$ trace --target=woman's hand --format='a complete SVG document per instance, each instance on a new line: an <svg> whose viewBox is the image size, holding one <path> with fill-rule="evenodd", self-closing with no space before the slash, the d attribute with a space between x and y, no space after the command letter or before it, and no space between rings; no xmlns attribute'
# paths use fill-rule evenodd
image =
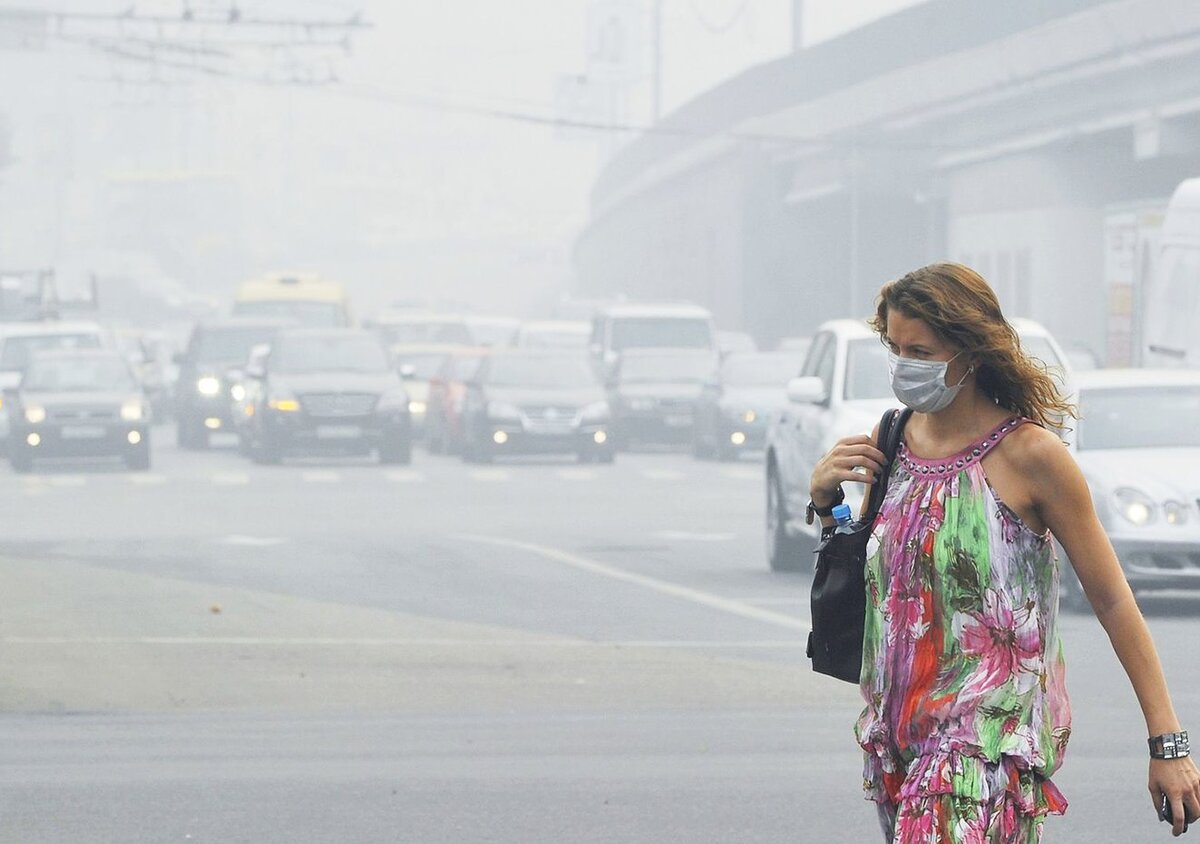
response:
<svg viewBox="0 0 1200 844"><path fill-rule="evenodd" d="M1172 834L1177 837L1185 831L1188 823L1195 822L1200 816L1200 772L1189 756L1178 759L1151 759L1149 773L1149 788L1156 813L1160 812L1164 795L1173 813Z"/></svg>
<svg viewBox="0 0 1200 844"><path fill-rule="evenodd" d="M815 466L810 483L810 493L813 503L819 506L826 506L834 500L837 488L845 481L872 484L882 470L886 457L875 445L875 440L871 436L860 435L841 439ZM855 471L860 468L867 471Z"/></svg>

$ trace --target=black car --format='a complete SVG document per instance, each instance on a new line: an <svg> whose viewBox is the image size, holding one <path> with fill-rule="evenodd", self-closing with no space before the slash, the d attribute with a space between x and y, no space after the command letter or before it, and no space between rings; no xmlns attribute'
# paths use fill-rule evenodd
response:
<svg viewBox="0 0 1200 844"><path fill-rule="evenodd" d="M614 416L614 424L619 443L624 447L640 443L669 444L683 445L692 443L696 404L706 383L716 380L718 356L710 351L687 349L627 349L622 353L609 381L609 400Z"/></svg>
<svg viewBox="0 0 1200 844"><path fill-rule="evenodd" d="M696 406L693 446L695 456L699 458L716 457L723 460L734 459L746 451L764 448L767 424L774 413L786 404L786 383L799 373L803 361L794 354L778 353L733 353L723 358L717 380L706 384Z"/></svg>
<svg viewBox="0 0 1200 844"><path fill-rule="evenodd" d="M280 331L271 342L268 354L257 356L245 372L247 396L241 405L246 418L240 427L244 451L259 463L277 463L287 454L364 453L375 451L383 463L407 463L411 461L412 435L408 394L380 339L373 333L350 329L289 329Z"/></svg>
<svg viewBox="0 0 1200 844"><path fill-rule="evenodd" d="M124 357L118 352L106 350L41 351L32 358L19 387L9 392L6 399L10 420L9 456L14 470L23 473L31 470L35 459L45 458L110 456L122 458L132 470L150 469L150 412L147 400Z"/></svg>
<svg viewBox="0 0 1200 844"><path fill-rule="evenodd" d="M292 323L282 320L235 318L224 321L197 325L184 352L176 356L179 370L175 396L175 409L178 426L178 441L181 448L206 449L212 432L233 431L232 406L239 398L241 371L252 348L270 341L278 331Z"/></svg>
<svg viewBox="0 0 1200 844"><path fill-rule="evenodd" d="M602 386L584 353L500 351L482 359L478 369L467 385L462 414L464 460L487 462L499 454L575 454L580 462L613 462L614 448L609 434L610 412Z"/></svg>

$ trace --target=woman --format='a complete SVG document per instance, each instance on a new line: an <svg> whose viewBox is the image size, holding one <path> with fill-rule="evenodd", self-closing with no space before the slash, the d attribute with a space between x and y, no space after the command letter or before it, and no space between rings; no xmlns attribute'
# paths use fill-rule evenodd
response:
<svg viewBox="0 0 1200 844"><path fill-rule="evenodd" d="M882 287L872 325L888 347L893 390L912 410L868 550L866 627L861 685L866 704L855 731L865 754L865 790L877 802L886 840L898 844L961 842L1020 844L1039 841L1046 814L1063 814L1067 803L1049 779L1059 766L1070 734L1070 715L1056 620L1058 575L1051 534L1061 543L1137 694L1150 737L1168 736L1153 747L1153 757L1181 731L1151 637L1095 513L1087 485L1068 451L1052 431L1074 413L1044 369L1023 354L992 290L978 274L961 265L936 263ZM816 466L811 479L812 504L827 527L844 482L870 484L885 466L874 435L843 438ZM1190 758L1151 758L1148 784L1156 810L1169 806L1176 836L1200 815L1200 775Z"/></svg>

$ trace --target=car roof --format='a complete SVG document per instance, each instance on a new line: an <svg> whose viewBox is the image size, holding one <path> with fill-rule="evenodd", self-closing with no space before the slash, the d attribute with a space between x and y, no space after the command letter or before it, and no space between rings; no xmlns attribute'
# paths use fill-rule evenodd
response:
<svg viewBox="0 0 1200 844"><path fill-rule="evenodd" d="M711 313L706 309L693 303L619 303L603 307L597 312L610 317L646 317L711 318Z"/></svg>
<svg viewBox="0 0 1200 844"><path fill-rule="evenodd" d="M244 316L240 317L231 317L214 320L208 320L197 324L196 330L201 332L215 330L241 328L286 328L299 325L295 320L284 318L259 318Z"/></svg>
<svg viewBox="0 0 1200 844"><path fill-rule="evenodd" d="M565 331L572 330L584 333L590 331L590 323L585 320L536 320L523 323L520 330L524 333L535 331Z"/></svg>
<svg viewBox="0 0 1200 844"><path fill-rule="evenodd" d="M876 336L874 331L865 321L846 318L825 321L818 328L818 332L831 332L849 338L870 338Z"/></svg>
<svg viewBox="0 0 1200 844"><path fill-rule="evenodd" d="M439 323L458 323L465 324L467 320L463 315L455 313L443 313L427 311L385 310L371 318L371 322L380 325Z"/></svg>
<svg viewBox="0 0 1200 844"><path fill-rule="evenodd" d="M124 361L125 359L121 353L115 350L107 349L48 349L35 352L31 357L36 360L49 359L102 358L112 358Z"/></svg>
<svg viewBox="0 0 1200 844"><path fill-rule="evenodd" d="M363 337L378 340L377 334L364 329L348 328L284 328L277 335L277 339L297 338L295 339L316 338Z"/></svg>
<svg viewBox="0 0 1200 844"><path fill-rule="evenodd" d="M621 350L621 358L688 357L705 357L717 361L719 356L716 352L710 349L691 347L633 347Z"/></svg>
<svg viewBox="0 0 1200 844"><path fill-rule="evenodd" d="M244 282L236 293L235 301L242 302L271 301L282 300L289 301L340 302L346 297L341 285L311 273L269 273L267 275Z"/></svg>
<svg viewBox="0 0 1200 844"><path fill-rule="evenodd" d="M1114 368L1090 370L1076 373L1074 379L1076 387L1081 390L1130 388L1139 387L1158 387L1189 386L1200 387L1200 370L1136 368Z"/></svg>
<svg viewBox="0 0 1200 844"><path fill-rule="evenodd" d="M53 322L16 323L0 324L0 338L34 336L49 336L67 334L103 333L104 329L97 323L88 321L55 321Z"/></svg>

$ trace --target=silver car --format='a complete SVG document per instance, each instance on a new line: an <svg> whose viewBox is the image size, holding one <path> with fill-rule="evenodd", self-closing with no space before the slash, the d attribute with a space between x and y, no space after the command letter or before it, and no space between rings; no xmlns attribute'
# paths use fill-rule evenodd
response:
<svg viewBox="0 0 1200 844"><path fill-rule="evenodd" d="M1113 369L1084 372L1076 375L1081 416L1072 435L1076 456L1088 482L1100 519L1112 542L1129 584L1138 592L1165 589L1200 589L1200 370ZM1085 605L1077 580L1063 573L1063 602L1071 608Z"/></svg>

